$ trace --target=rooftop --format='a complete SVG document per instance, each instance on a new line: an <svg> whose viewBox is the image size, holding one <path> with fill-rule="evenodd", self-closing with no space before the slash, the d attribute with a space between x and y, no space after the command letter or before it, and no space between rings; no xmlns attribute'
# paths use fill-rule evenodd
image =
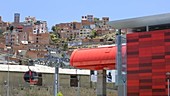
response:
<svg viewBox="0 0 170 96"><path fill-rule="evenodd" d="M113 27L117 29L130 28L140 27L145 26L158 25L162 24L166 24L170 23L170 13L164 13L166 14L162 14L147 16L134 18L119 20L109 22L108 24Z"/></svg>
<svg viewBox="0 0 170 96"><path fill-rule="evenodd" d="M54 67L50 67L41 65L29 66L29 67L28 69L28 66L20 65L9 65L9 71L12 72L25 72L29 70L29 69L30 68L33 72L34 71L42 73L52 73L52 75L55 71L55 68ZM90 75L90 70L86 70L76 69L69 69L59 68L59 73L62 74L77 74L86 75ZM0 64L0 71L4 71L4 72L8 71L8 65L4 64Z"/></svg>

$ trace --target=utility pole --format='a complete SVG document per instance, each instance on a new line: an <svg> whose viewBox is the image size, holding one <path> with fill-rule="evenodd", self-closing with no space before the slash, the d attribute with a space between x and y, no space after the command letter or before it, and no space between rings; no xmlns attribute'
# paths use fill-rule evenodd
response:
<svg viewBox="0 0 170 96"><path fill-rule="evenodd" d="M9 96L9 55L8 53L7 62L8 66L8 70L7 81L7 96Z"/></svg>
<svg viewBox="0 0 170 96"><path fill-rule="evenodd" d="M62 55L60 54L61 52L58 48L57 50L55 49L47 48L48 52L48 56L49 54L48 58L46 58L48 62L46 62L47 66L50 66L55 68L54 77L54 85L53 89L54 87L53 92L54 92L53 95L56 96L57 96L57 95L59 92L59 68L60 68L62 63L64 63L64 64L70 61L65 60L68 59L68 58L57 55L56 56L52 56L52 54L58 54Z"/></svg>
<svg viewBox="0 0 170 96"><path fill-rule="evenodd" d="M77 71L79 70L76 69L77 78L78 82L77 92L77 96L80 96L80 77Z"/></svg>
<svg viewBox="0 0 170 96"><path fill-rule="evenodd" d="M117 65L116 63L117 71L118 80L117 78L118 83L117 81L118 85L118 96L123 96L123 86L122 82L123 84L122 79L123 79L122 76L122 39L121 41L122 38L121 33L121 29L118 29L117 36L116 36L117 50L117 56L116 61Z"/></svg>
<svg viewBox="0 0 170 96"><path fill-rule="evenodd" d="M59 61L61 61L60 58L56 58L58 59L54 60L51 54L53 50L52 49L48 49L49 57L48 61L49 59L50 62L48 63L54 63L50 65L53 66L54 65L55 72L54 73L54 84L53 82L54 86L52 87L54 87L53 92L54 92L54 96L58 96L57 95L59 91L59 70L60 64L61 62Z"/></svg>
<svg viewBox="0 0 170 96"><path fill-rule="evenodd" d="M7 96L9 96L10 91L10 87L9 84L10 86L9 82L10 78L9 73L9 57L11 53L12 47L12 35L11 37L13 30L13 26L9 26L11 27L8 27L6 35L6 40L7 52L8 56L7 54L7 63L8 67L7 78Z"/></svg>
<svg viewBox="0 0 170 96"><path fill-rule="evenodd" d="M58 96L57 95L59 91L59 68L60 60L58 58L58 65L55 65L55 69L54 78L54 96Z"/></svg>

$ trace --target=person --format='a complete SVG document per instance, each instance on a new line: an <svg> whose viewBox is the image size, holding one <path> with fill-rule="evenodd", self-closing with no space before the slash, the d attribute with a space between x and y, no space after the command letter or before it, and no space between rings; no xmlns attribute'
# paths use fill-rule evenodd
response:
<svg viewBox="0 0 170 96"><path fill-rule="evenodd" d="M107 78L108 82L112 82L112 76L110 71L107 76Z"/></svg>

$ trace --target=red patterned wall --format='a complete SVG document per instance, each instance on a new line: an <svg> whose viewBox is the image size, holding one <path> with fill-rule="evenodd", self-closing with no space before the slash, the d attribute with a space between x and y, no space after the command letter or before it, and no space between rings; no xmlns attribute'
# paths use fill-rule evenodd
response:
<svg viewBox="0 0 170 96"><path fill-rule="evenodd" d="M167 87L166 72L170 72L170 31L169 29L167 30L162 30L146 32L137 33L129 34L127 36L127 96L167 96Z"/></svg>

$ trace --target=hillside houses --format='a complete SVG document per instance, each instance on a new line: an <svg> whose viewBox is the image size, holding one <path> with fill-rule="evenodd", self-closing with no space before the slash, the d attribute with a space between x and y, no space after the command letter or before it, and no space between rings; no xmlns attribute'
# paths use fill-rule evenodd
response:
<svg viewBox="0 0 170 96"><path fill-rule="evenodd" d="M114 40L115 30L108 25L107 26L107 22L109 22L109 17L102 17L102 19L94 17L93 15L82 16L81 18L81 22L76 22L60 23L53 26L53 32L48 32L47 23L47 21L39 20L38 20L34 17L30 16L26 17L24 21L20 21L20 14L15 12L14 17L14 21L8 23L3 21L1 16L0 19L0 29L2 30L3 34L2 39L0 44L4 46L4 49L6 53L12 55L7 59L14 60L16 61L14 62L19 62L19 60L32 59L37 60L35 59L41 58L45 58L45 57L48 53L48 48L55 48L53 49L60 48L61 50L65 50L68 53L72 52L73 49L82 48L87 48L96 47L100 45L109 44L113 44ZM53 41L51 36L58 36L56 37L55 38L56 42ZM51 34L55 34L56 35L51 35Z"/></svg>

